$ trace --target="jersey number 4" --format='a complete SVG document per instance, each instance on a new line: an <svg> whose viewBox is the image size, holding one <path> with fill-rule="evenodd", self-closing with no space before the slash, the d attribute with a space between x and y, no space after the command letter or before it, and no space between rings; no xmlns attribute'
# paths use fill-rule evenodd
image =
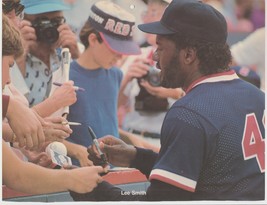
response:
<svg viewBox="0 0 267 205"><path fill-rule="evenodd" d="M256 117L254 113L252 113L247 115L246 114L246 118L244 130L242 142L243 155L245 160L247 160L251 159L255 157L257 161L259 168L261 171L261 173L265 172L265 141L262 136Z"/></svg>

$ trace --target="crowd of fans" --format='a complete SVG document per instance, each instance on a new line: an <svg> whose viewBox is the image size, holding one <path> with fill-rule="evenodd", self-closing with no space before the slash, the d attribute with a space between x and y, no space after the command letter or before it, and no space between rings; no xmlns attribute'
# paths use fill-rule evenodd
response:
<svg viewBox="0 0 267 205"><path fill-rule="evenodd" d="M168 110L174 102L184 97L187 93L181 87L167 88L149 83L147 76L151 68L156 66L154 62L157 48L156 34L145 34L138 30L136 25L143 23L150 23L161 19L166 7L173 1L169 0L143 0L133 1L115 0L111 1L65 0L2 0L2 34L3 38L2 51L2 108L3 183L9 187L22 192L38 194L70 190L79 193L91 192L103 179L100 174L108 170L100 166L96 166L87 149L94 143L88 133L87 126L91 126L99 138L109 134L121 139L128 144L153 150L157 154L160 149L160 136L161 126ZM240 38L238 42L231 46L232 58L230 66L240 78L254 85L265 93L265 0L202 0L222 13L226 20L228 33L247 33L246 38ZM51 170L52 158L46 150L47 145L55 141L59 141L65 146L74 166L62 165L60 170ZM63 48L68 48L69 61L67 71L64 66ZM81 123L81 126L71 126L71 121ZM110 21L109 31L102 23ZM112 23L117 21L121 23L114 29ZM86 91L78 91L77 86ZM61 83L59 87L56 83Z"/></svg>

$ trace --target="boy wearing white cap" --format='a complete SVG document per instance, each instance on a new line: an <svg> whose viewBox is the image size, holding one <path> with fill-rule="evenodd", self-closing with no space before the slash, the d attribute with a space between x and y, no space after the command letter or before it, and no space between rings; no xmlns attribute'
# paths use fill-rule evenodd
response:
<svg viewBox="0 0 267 205"><path fill-rule="evenodd" d="M86 49L77 60L71 63L70 75L70 79L74 81L75 85L80 87L85 88L85 92L77 92L77 102L71 106L68 120L73 121L80 122L85 126L79 127L73 127L73 133L67 140L87 147L93 143L87 131L87 126L91 126L97 137L101 137L105 135L111 134L119 138L118 129L117 108L119 91L122 78L122 74L121 70L113 65L124 55L130 55L139 54L139 46L133 41L132 32L135 24L135 20L134 16L127 12L117 5L107 1L99 1L91 7L90 15L80 32L80 39Z"/></svg>

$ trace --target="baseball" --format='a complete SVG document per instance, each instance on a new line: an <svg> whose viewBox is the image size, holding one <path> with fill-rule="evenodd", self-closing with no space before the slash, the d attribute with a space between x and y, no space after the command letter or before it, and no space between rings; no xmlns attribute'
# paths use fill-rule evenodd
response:
<svg viewBox="0 0 267 205"><path fill-rule="evenodd" d="M66 147L63 143L59 142L53 142L49 144L46 148L46 152L49 152L47 151L52 150L58 153L59 154L67 156L65 155L67 155L67 151Z"/></svg>

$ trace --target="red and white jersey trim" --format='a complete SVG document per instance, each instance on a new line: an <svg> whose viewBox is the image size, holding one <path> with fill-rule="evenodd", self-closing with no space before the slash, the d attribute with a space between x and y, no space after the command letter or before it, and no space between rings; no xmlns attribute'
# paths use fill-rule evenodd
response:
<svg viewBox="0 0 267 205"><path fill-rule="evenodd" d="M207 83L219 82L228 81L234 80L239 78L235 72L236 71L231 70L230 71L209 75L199 79L191 84L186 91L187 94L191 89L192 89L200 84Z"/></svg>
<svg viewBox="0 0 267 205"><path fill-rule="evenodd" d="M151 172L149 179L150 180L155 179L172 185L187 191L194 192L196 187L196 181L190 179L173 173L165 170L159 169L153 169Z"/></svg>

